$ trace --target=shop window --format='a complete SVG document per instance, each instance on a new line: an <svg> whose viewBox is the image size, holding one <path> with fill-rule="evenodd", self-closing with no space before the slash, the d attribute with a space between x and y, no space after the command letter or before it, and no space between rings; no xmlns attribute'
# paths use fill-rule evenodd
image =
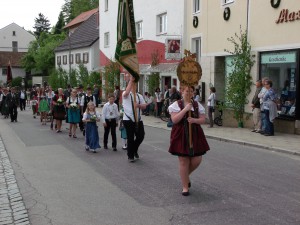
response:
<svg viewBox="0 0 300 225"><path fill-rule="evenodd" d="M277 94L277 105L278 113L280 117L295 117L296 97L296 57L297 55L295 51L289 51L287 52L274 52L262 53L260 58L261 68L261 77L268 77L273 83L273 88Z"/></svg>

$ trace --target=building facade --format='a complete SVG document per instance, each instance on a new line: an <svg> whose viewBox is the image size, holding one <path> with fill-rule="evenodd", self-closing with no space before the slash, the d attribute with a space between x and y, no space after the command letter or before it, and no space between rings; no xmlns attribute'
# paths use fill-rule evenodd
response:
<svg viewBox="0 0 300 225"><path fill-rule="evenodd" d="M300 102L295 99L300 99L299 82L300 29L298 29L300 22L300 8L297 0L283 1L271 1L249 0L242 1L236 0L223 0L219 1L199 0L192 0L187 2L186 10L187 20L186 28L187 32L187 47L199 55L199 61L203 70L203 75L201 80L205 85L207 94L210 86L215 86L217 90L217 95L220 100L225 100L226 77L230 71L228 63L231 57L224 49L233 50L233 45L226 39L240 33L240 29L247 30L248 40L252 48L252 54L255 58L255 63L251 71L253 82L266 76L273 81L273 88L276 90L278 98L277 105L279 117L275 120L275 130L290 133L300 133ZM227 126L236 125L232 119L232 116L228 116L224 121ZM248 98L250 102L255 92L255 86L253 85L252 91ZM251 115L251 109L250 104L245 106L245 111ZM247 126L252 126L251 120L248 119Z"/></svg>
<svg viewBox="0 0 300 225"><path fill-rule="evenodd" d="M12 78L21 77L25 77L26 73L24 69L22 68L21 64L21 60L24 55L28 50L29 45L31 41L35 40L35 36L30 33L18 25L13 23L1 29L0 30L0 73L1 71L0 80L1 83L5 83L7 76L7 68L9 61L12 69Z"/></svg>
<svg viewBox="0 0 300 225"><path fill-rule="evenodd" d="M184 41L186 40L185 35L185 1L179 0L166 0L162 1L158 0L149 1L143 0L133 0L137 35L137 51L141 78L139 82L138 91L141 93L148 91L147 80L153 73L158 73L161 79L160 89L163 89L164 85L179 87L176 71L178 63L182 56L182 50L185 45ZM111 60L115 61L114 58L117 39L117 30L118 0L105 0L99 2L100 18L100 66L103 72L105 67ZM125 85L123 81L124 77L127 71L122 70L121 75L121 88L124 89Z"/></svg>

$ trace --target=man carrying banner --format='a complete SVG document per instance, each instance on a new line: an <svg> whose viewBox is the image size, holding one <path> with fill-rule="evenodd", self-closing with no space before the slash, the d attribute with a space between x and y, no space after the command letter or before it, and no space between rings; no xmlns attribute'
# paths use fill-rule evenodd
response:
<svg viewBox="0 0 300 225"><path fill-rule="evenodd" d="M139 159L138 149L143 140L145 135L143 122L141 119L141 115L142 111L146 108L147 104L146 104L142 95L138 93L134 93L132 90L134 87L135 78L127 74L125 77L125 81L129 83L128 84L125 90L122 95L123 99L123 107L124 111L123 120L124 126L126 130L127 136L127 153L129 162L134 162L135 159ZM134 96L132 95L136 95L137 102L134 102Z"/></svg>

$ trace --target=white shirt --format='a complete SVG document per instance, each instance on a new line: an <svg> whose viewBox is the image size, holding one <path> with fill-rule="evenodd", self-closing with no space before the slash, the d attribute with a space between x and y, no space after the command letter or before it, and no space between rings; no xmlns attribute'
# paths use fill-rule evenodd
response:
<svg viewBox="0 0 300 225"><path fill-rule="evenodd" d="M88 113L86 113L86 111L83 115L83 120L86 120L87 119ZM100 113L96 112L97 119L100 119L101 117ZM95 115L95 113L91 112L88 114L92 115Z"/></svg>
<svg viewBox="0 0 300 225"><path fill-rule="evenodd" d="M161 102L162 100L162 93L160 92L155 92L156 100L156 102Z"/></svg>
<svg viewBox="0 0 300 225"><path fill-rule="evenodd" d="M134 121L133 107L131 99L134 100L134 96L133 95L131 91L130 94L126 97L125 98L123 93L123 110L124 108L123 120L130 120ZM145 104L145 101L142 95L138 93L136 93L136 100L138 104ZM141 111L142 110L138 108L136 109L138 118L140 118L139 121L141 121L141 115L140 117ZM129 116L130 118L127 117Z"/></svg>
<svg viewBox="0 0 300 225"><path fill-rule="evenodd" d="M170 114L174 112L177 113L181 111L181 110L178 104L178 101L175 101L175 102L171 104L168 108L168 110ZM197 101L198 106L198 110L199 114L205 114L205 108L198 102ZM191 111L194 111L194 107L192 107Z"/></svg>
<svg viewBox="0 0 300 225"><path fill-rule="evenodd" d="M71 103L69 104L73 103L77 103L79 107L80 103L80 99L76 97L75 98L71 97L68 97L66 102L67 104Z"/></svg>
<svg viewBox="0 0 300 225"><path fill-rule="evenodd" d="M110 104L108 101L106 104L104 104L102 112L102 122L105 123L105 119L114 119L118 120L120 115L120 113L119 113L117 104L113 103L114 104Z"/></svg>
<svg viewBox="0 0 300 225"><path fill-rule="evenodd" d="M22 90L20 93L20 97L21 99L25 99L25 94Z"/></svg>
<svg viewBox="0 0 300 225"><path fill-rule="evenodd" d="M89 95L84 95L81 97L81 101L80 106L82 106L83 107L85 103L85 96L91 97L92 96L93 101L92 99L92 101L96 107L96 101L95 96L92 95L88 96Z"/></svg>
<svg viewBox="0 0 300 225"><path fill-rule="evenodd" d="M215 101L216 97L215 93L211 93L208 99L207 107L208 106L214 107L215 105Z"/></svg>

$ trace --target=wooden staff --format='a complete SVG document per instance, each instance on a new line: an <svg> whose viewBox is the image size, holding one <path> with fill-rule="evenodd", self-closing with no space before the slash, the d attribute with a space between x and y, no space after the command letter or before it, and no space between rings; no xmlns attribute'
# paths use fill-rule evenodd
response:
<svg viewBox="0 0 300 225"><path fill-rule="evenodd" d="M193 124L189 123L189 155L193 155L193 147L192 132L192 125ZM188 86L189 94L189 103L192 103L190 92L190 88L192 87ZM191 117L191 111L190 109L188 116Z"/></svg>

